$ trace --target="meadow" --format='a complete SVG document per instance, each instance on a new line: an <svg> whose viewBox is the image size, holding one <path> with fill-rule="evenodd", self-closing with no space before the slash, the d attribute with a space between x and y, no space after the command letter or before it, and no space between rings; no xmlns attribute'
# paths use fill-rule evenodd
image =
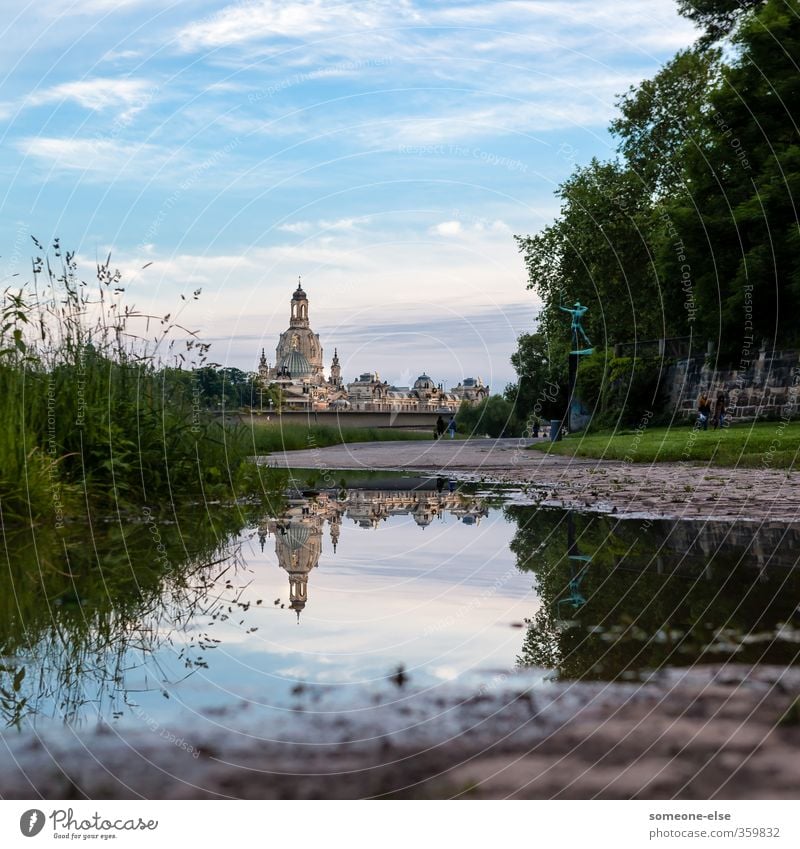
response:
<svg viewBox="0 0 800 849"><path fill-rule="evenodd" d="M616 460L638 463L667 462L699 462L721 467L797 468L800 451L800 422L782 420L766 422L738 422L718 430L698 431L688 424L665 427L642 427L632 430L569 435L559 442L542 441L530 446L535 450L558 455Z"/></svg>

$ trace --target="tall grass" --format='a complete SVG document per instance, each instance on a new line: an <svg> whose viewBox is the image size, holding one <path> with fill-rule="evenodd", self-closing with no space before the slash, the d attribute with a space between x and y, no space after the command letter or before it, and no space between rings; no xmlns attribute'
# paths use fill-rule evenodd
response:
<svg viewBox="0 0 800 849"><path fill-rule="evenodd" d="M259 472L246 459L251 450L246 429L225 427L202 413L193 399L191 382L173 380L175 362L187 370L204 365L209 347L179 323L179 315L154 316L137 312L124 305L120 272L111 268L111 257L97 264L92 284L80 279L73 253L63 253L57 239L48 252L34 239L38 254L33 260L32 279L20 289L3 293L0 339L0 517L3 523L50 518L58 525L90 506L106 510L127 510L136 506L167 507L179 501L230 498L256 490L260 485Z"/></svg>

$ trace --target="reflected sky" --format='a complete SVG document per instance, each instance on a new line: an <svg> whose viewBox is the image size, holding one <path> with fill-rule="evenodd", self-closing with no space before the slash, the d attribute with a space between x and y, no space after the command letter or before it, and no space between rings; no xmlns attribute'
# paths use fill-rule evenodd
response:
<svg viewBox="0 0 800 849"><path fill-rule="evenodd" d="M0 635L3 725L42 728L52 721L88 727L99 720L122 726L212 723L243 733L246 727L275 732L305 698L313 711L337 714L369 710L376 702L413 701L415 694L460 682L467 686L525 665L552 679L641 680L661 668L723 662L795 664L800 644L800 570L796 570L800 529L790 526L635 520L508 503L506 494L440 480L400 479L356 489L291 492L278 511L237 520L228 509L213 519L219 530L207 540L208 521L165 523L159 527L169 562L152 564L152 531L143 521L125 526L123 547L116 533L98 539L97 559L74 560L83 543L79 536L69 542L75 579L66 581L58 551L64 540L54 539L52 563L42 559L46 538L36 538L36 561L50 577L39 586L30 577L38 572L23 546L15 550L8 594L17 599ZM197 542L195 556L185 551L192 529Z"/></svg>
<svg viewBox="0 0 800 849"><path fill-rule="evenodd" d="M264 516L255 528L244 530L237 539L239 556L218 575L203 605L189 619L177 624L170 605L148 626L160 634L153 651L128 650L123 660L124 686L109 699L100 693L92 676L86 679L84 720L99 715L118 723L175 719L175 714L210 717L228 710L286 710L299 683L324 690L325 699L344 704L357 689L385 683L401 667L415 687L435 686L477 669L511 671L522 644L520 625L537 605L531 576L519 571L509 545L515 530L499 510L485 508L479 498L445 491L355 491L293 499L279 517ZM41 716L59 716L58 704L38 703Z"/></svg>

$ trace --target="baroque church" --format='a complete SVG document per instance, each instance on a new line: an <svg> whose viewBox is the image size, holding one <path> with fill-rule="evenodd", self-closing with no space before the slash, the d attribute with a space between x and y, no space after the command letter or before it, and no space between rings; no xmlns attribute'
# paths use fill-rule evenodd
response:
<svg viewBox="0 0 800 849"><path fill-rule="evenodd" d="M430 490L384 491L351 490L344 494L320 493L313 498L288 497L284 511L278 516L263 516L258 526L258 536L263 553L268 537L274 537L277 563L288 574L288 608L296 613L299 622L300 614L308 602L309 580L313 570L318 567L323 548L323 535L327 522L333 554L337 551L343 520L348 519L361 529L374 529L392 517L409 515L422 530L447 513L466 525L478 525L488 514L488 509L481 499L455 491L441 492Z"/></svg>
<svg viewBox="0 0 800 849"><path fill-rule="evenodd" d="M289 328L279 336L274 366L269 364L263 348L258 369L259 379L263 386L277 385L281 391L283 410L290 411L421 412L454 415L464 399L477 405L489 395L489 389L480 378L466 378L448 392L425 373L419 376L412 387L398 387L381 380L377 372L365 372L352 382L344 385L338 353L335 348L328 379L324 373L323 351L318 334L311 329L309 317L309 300L299 281L292 296Z"/></svg>

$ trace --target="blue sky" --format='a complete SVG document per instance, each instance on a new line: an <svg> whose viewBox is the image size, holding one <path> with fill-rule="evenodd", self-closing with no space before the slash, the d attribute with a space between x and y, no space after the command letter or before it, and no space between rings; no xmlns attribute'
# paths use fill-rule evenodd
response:
<svg viewBox="0 0 800 849"><path fill-rule="evenodd" d="M252 370L262 345L273 358L277 335L287 324L290 294L300 274L309 295L312 323L321 336L327 362L338 346L346 380L373 369L392 382L406 383L423 370L449 384L478 373L498 391L514 374L508 362L518 333L531 328L537 309L512 235L538 231L559 211L553 191L578 163L613 155L614 142L606 130L617 95L649 75L695 36L690 24L677 16L674 0L499 0L495 2L326 2L322 0L170 3L156 0L44 0L32 4L5 0L0 48L0 170L0 270L3 280L26 267L34 233L43 241L57 234L66 248L76 250L88 275L95 257L111 251L126 280L128 302L163 313L174 308L181 294L202 287L202 297L185 311L183 320L213 342L214 360Z"/></svg>

